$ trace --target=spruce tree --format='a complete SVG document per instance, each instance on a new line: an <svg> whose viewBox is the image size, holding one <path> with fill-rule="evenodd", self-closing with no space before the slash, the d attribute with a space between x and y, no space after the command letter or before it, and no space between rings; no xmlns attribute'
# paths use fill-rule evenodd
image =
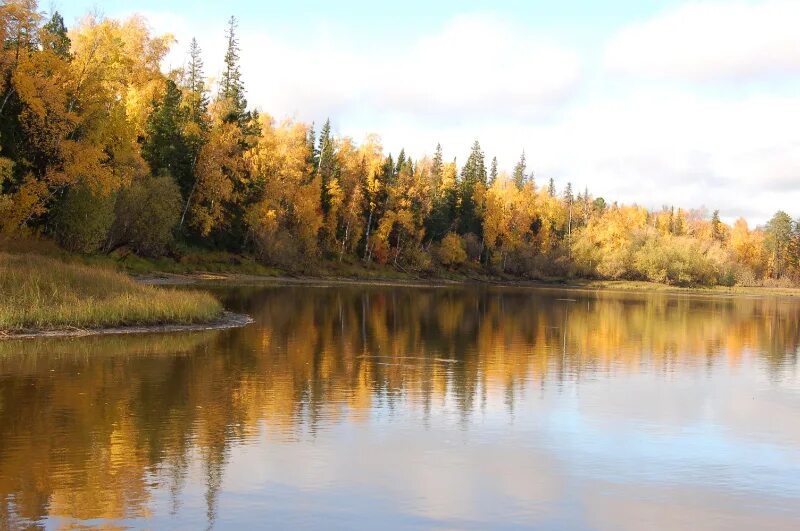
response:
<svg viewBox="0 0 800 531"><path fill-rule="evenodd" d="M524 149L518 162L515 166L513 173L513 180L515 184L518 189L522 189L525 183L526 177L526 158Z"/></svg>
<svg viewBox="0 0 800 531"><path fill-rule="evenodd" d="M556 190L552 176L549 180L548 190L548 194L551 198L556 196Z"/></svg>
<svg viewBox="0 0 800 531"><path fill-rule="evenodd" d="M68 32L63 18L58 11L55 11L48 22L42 28L42 44L45 48L50 50L63 59L68 59L70 56L71 41L68 36Z"/></svg>
<svg viewBox="0 0 800 531"><path fill-rule="evenodd" d="M437 144L431 167L431 177L434 187L434 191L438 190L441 183L443 172L443 155L441 145L437 143Z"/></svg>
<svg viewBox="0 0 800 531"><path fill-rule="evenodd" d="M719 210L714 210L712 216L711 222L711 226L712 238L716 240L721 241L723 238L722 223L719 216Z"/></svg>
<svg viewBox="0 0 800 531"><path fill-rule="evenodd" d="M220 81L219 91L219 95L221 99L229 100L231 108L228 118L229 121L236 121L242 123L247 119L246 114L247 103L239 65L239 43L236 35L237 23L237 19L233 16L231 16L226 34L227 48L224 59L224 67Z"/></svg>
<svg viewBox="0 0 800 531"><path fill-rule="evenodd" d="M487 186L487 173L484 160L484 155L477 139L472 147L466 163L462 169L460 186L461 198L461 209L459 219L459 230L462 234L471 233L478 235L482 234L482 225L475 196L475 190L478 185Z"/></svg>
<svg viewBox="0 0 800 531"><path fill-rule="evenodd" d="M316 138L315 125L313 121L309 127L306 137L307 155L306 161L309 166L310 176L309 174L310 180L316 175L317 167L319 163L319 152L316 143Z"/></svg>
<svg viewBox="0 0 800 531"><path fill-rule="evenodd" d="M204 128L206 124L206 120L208 109L208 96L206 90L205 78L203 70L202 52L196 39L192 38L189 51L189 63L186 70L184 78L184 87L190 94L187 103L189 110L189 119Z"/></svg>
<svg viewBox="0 0 800 531"><path fill-rule="evenodd" d="M152 111L148 117L145 128L145 138L142 148L142 154L154 174L168 173L178 182L185 193L190 185L192 164L190 151L187 147L184 135L185 112L182 106L182 94L174 81L167 80L163 96L154 103Z"/></svg>
<svg viewBox="0 0 800 531"><path fill-rule="evenodd" d="M491 186L496 181L498 174L498 165L496 155L492 160L490 168L488 185Z"/></svg>
<svg viewBox="0 0 800 531"><path fill-rule="evenodd" d="M334 141L331 132L330 120L327 119L320 133L318 148L319 156L317 169L317 173L320 177L321 195L321 203L323 211L326 215L330 208L330 199L328 191L328 185L335 175L336 169L336 162Z"/></svg>

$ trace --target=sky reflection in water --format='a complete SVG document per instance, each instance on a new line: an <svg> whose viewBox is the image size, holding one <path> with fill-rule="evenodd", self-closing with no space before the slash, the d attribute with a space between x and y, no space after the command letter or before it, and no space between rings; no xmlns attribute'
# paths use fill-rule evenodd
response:
<svg viewBox="0 0 800 531"><path fill-rule="evenodd" d="M526 289L290 286L221 289L229 307L252 314L257 324L238 331L0 343L0 527L83 525L162 528L238 528L246 526L353 528L381 527L639 529L650 525L669 529L796 528L800 523L800 379L797 374L800 304L794 300L570 292Z"/></svg>

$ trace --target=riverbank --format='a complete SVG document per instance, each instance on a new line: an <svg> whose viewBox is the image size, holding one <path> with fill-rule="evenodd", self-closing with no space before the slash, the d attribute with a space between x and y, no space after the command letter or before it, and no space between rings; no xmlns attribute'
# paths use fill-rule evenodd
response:
<svg viewBox="0 0 800 531"><path fill-rule="evenodd" d="M142 275L134 275L135 279L143 284L160 286L289 284L306 285L365 285L382 286L437 287L475 285L482 285L512 288L530 288L593 291L618 291L636 293L653 293L688 294L718 296L773 296L800 297L800 288L741 286L682 287L644 281L614 280L562 279L539 280L451 274L443 277L421 277L408 274L382 277L375 274L347 277L331 275L263 275L240 273L201 272L178 274L174 273L155 272Z"/></svg>
<svg viewBox="0 0 800 531"><path fill-rule="evenodd" d="M7 337L49 333L63 335L68 332L81 336L96 330L130 327L189 326L206 325L220 321L224 316L222 304L208 293L201 291L152 286L138 282L127 274L109 268L64 262L58 259L34 254L16 254L0 253L0 336Z"/></svg>

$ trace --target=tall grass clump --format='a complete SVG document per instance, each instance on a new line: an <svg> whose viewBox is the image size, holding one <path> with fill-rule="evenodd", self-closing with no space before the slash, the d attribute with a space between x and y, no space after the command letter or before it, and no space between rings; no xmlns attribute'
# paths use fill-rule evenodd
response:
<svg viewBox="0 0 800 531"><path fill-rule="evenodd" d="M183 324L206 322L218 317L222 311L221 304L209 293L142 285L125 275L110 269L65 263L54 259L36 255L13 255L0 252L0 332L10 332L29 329L90 328L130 325Z"/></svg>

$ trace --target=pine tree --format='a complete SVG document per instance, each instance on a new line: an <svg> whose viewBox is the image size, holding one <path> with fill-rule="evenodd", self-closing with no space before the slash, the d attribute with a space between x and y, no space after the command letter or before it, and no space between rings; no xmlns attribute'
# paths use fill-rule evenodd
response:
<svg viewBox="0 0 800 531"><path fill-rule="evenodd" d="M491 186L496 181L498 174L498 165L496 155L492 160L490 168L488 185Z"/></svg>
<svg viewBox="0 0 800 531"><path fill-rule="evenodd" d="M326 215L330 208L330 198L328 192L328 186L335 174L336 166L335 147L331 132L330 120L327 119L320 133L318 148L319 156L317 169L317 173L320 177L321 195L321 203L323 211Z"/></svg>
<svg viewBox="0 0 800 531"><path fill-rule="evenodd" d="M182 101L181 92L174 81L167 79L164 93L161 99L154 102L153 109L148 118L145 129L146 134L142 149L142 155L149 164L152 172L156 174L168 173L177 181L186 194L191 178L191 155L187 147L183 133L184 129L185 113L181 105Z"/></svg>
<svg viewBox="0 0 800 531"><path fill-rule="evenodd" d="M68 59L70 55L71 42L68 36L68 32L63 18L58 11L55 11L49 21L42 28L42 43L45 48L50 50L63 59Z"/></svg>
<svg viewBox="0 0 800 531"><path fill-rule="evenodd" d="M487 186L487 173L484 160L484 155L477 139L473 145L469 156L461 172L461 209L459 218L459 229L462 234L471 233L478 235L482 232L482 225L479 213L479 206L476 202L475 192L478 186Z"/></svg>
<svg viewBox="0 0 800 531"><path fill-rule="evenodd" d="M716 240L721 241L723 238L722 223L719 216L719 210L714 210L711 221L711 226L712 238Z"/></svg>
<svg viewBox="0 0 800 531"><path fill-rule="evenodd" d="M189 51L189 63L184 78L184 88L191 95L187 99L187 105L189 109L189 116L192 121L197 124L205 128L208 109L208 97L206 89L206 81L204 75L203 68L202 53L196 39L192 38Z"/></svg>
<svg viewBox="0 0 800 531"><path fill-rule="evenodd" d="M229 121L236 121L243 124L246 119L246 113L247 103L239 65L239 43L236 35L237 23L237 19L232 16L229 20L228 30L226 30L227 48L224 59L225 66L221 77L219 89L219 98L229 100L231 107L230 113L227 117Z"/></svg>
<svg viewBox="0 0 800 531"><path fill-rule="evenodd" d="M553 178L551 177L549 180L548 190L548 194L551 198L556 196L556 190Z"/></svg>
<svg viewBox="0 0 800 531"><path fill-rule="evenodd" d="M443 155L441 145L437 143L436 148L431 167L431 179L433 184L434 192L436 192L441 183L443 170Z"/></svg>
<svg viewBox="0 0 800 531"><path fill-rule="evenodd" d="M522 189L525 183L526 177L526 158L524 149L518 162L515 166L513 173L513 179L515 184L518 189Z"/></svg>
<svg viewBox="0 0 800 531"><path fill-rule="evenodd" d="M316 135L314 123L312 122L308 129L306 137L307 155L306 161L309 166L310 175L309 176L309 180L313 179L316 173L319 162L319 152L316 143Z"/></svg>
<svg viewBox="0 0 800 531"><path fill-rule="evenodd" d="M567 205L571 205L575 199L573 194L573 190L571 182L568 182L565 188L563 195L564 200Z"/></svg>

